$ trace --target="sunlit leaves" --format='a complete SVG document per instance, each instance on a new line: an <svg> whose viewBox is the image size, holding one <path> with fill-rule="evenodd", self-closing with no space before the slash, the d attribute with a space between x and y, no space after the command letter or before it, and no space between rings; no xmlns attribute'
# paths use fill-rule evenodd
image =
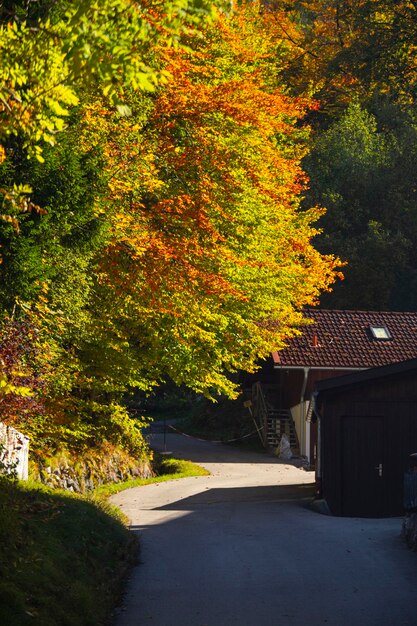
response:
<svg viewBox="0 0 417 626"><path fill-rule="evenodd" d="M20 298L21 309L38 331L38 346L47 410L60 422L82 402L105 402L134 388L147 390L168 377L206 395L235 393L228 374L241 369L252 370L258 361L296 332L302 319L300 308L316 302L320 292L331 286L339 261L319 254L312 245L320 210L301 211L298 204L307 180L300 166L308 132L303 126L303 115L317 105L307 99L291 97L280 82L277 61L284 62L290 49L275 15L253 4L220 15L216 24L199 27L200 7L191 15L185 2L155 7L144 5L136 15L119 12L123 0L109 0L104 4L85 1L65 19L70 32L59 49L67 77L61 85L84 95L78 106L78 116L65 114L73 105L54 95L48 107L36 97L32 103L48 121L52 141L57 138L60 147L44 149L46 179L36 176L48 215L24 222L22 245L10 245L7 250L26 298ZM67 122L75 141L67 149L77 153L76 164L69 157L54 118ZM16 130L29 150L32 117ZM134 27L146 28L132 48L130 37ZM140 72L146 68L153 88L140 82ZM33 39L48 37L37 25ZM33 75L22 93L38 83ZM108 25L104 17L106 9L114 14ZM61 22L50 22L48 31L60 27ZM33 118L33 132L40 130ZM29 282L29 271L37 278Z"/></svg>
<svg viewBox="0 0 417 626"><path fill-rule="evenodd" d="M239 13L221 17L213 29L205 29L205 38L188 38L188 49L165 49L165 69L172 77L169 84L159 89L153 99L131 99L132 117L119 121L98 103L87 108L86 115L101 136L108 161L110 195L105 210L112 223L112 241L100 266L101 297L108 297L108 327L132 341L135 336L142 356L143 379L150 374L157 379L167 376L207 394L213 389L231 394L233 387L224 372L253 368L257 360L284 341L301 321L300 307L316 302L319 292L333 281L337 261L316 252L310 243L316 232L311 225L321 213L315 210L303 213L298 210L299 195L306 184L299 162L305 150L305 132L296 125L312 102L291 98L278 85L270 68L276 49L276 24L268 13L261 17L257 7L245 6Z"/></svg>
<svg viewBox="0 0 417 626"><path fill-rule="evenodd" d="M64 129L69 108L79 102L79 89L97 87L123 115L130 111L122 99L125 88L153 91L159 82L166 80L166 73L159 70L155 62L157 44L175 43L185 28L203 16L209 16L214 10L210 3L181 0L136 4L126 0L83 1L69 4L64 13L58 8L46 19L30 23L16 19L0 26L0 141L10 134L23 134L29 155L42 159L41 148L43 142L54 143L56 133Z"/></svg>

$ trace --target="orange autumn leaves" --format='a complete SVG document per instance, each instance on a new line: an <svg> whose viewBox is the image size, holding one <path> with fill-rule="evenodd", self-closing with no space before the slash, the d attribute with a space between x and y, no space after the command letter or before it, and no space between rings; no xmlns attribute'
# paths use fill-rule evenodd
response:
<svg viewBox="0 0 417 626"><path fill-rule="evenodd" d="M320 291L330 287L339 261L315 252L311 242L316 230L311 226L321 213L317 210L301 213L298 205L306 180L299 161L305 152L305 131L299 121L314 103L289 97L276 81L273 66L284 52L283 43L277 39L276 22L252 4L234 14L221 16L216 24L187 40L188 50L171 48L161 52L170 81L153 96L131 96L132 117L120 119L96 104L86 110L90 127L102 143L109 173L108 196L96 209L110 222L109 243L97 269L103 296L111 303L108 310L112 326L118 325L131 340L135 336L152 371L208 394L213 389L232 394L233 387L223 372L253 368L256 360L282 344L301 320L299 308L315 302ZM266 320L278 320L280 330L269 330Z"/></svg>

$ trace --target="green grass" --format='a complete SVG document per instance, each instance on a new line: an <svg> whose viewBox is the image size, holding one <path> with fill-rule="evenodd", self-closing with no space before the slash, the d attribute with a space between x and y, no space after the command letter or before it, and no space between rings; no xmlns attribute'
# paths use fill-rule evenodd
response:
<svg viewBox="0 0 417 626"><path fill-rule="evenodd" d="M123 490L130 488L149 484L162 482L189 477L201 476L205 476L209 474L208 470L189 461L175 459L173 458L163 458L158 460L156 467L158 474L153 477L144 479L144 478L133 479L129 481L104 485L97 488L94 493L99 497L108 497Z"/></svg>
<svg viewBox="0 0 417 626"><path fill-rule="evenodd" d="M37 483L14 482L0 477L0 624L6 626L100 626L108 623L109 617L122 591L125 576L137 558L138 550L136 535L128 530L127 521L119 510L107 502L105 497L130 487L191 476L208 475L208 471L190 462L162 457L157 464L159 475L149 479L140 479L102 487L87 497L47 488Z"/></svg>
<svg viewBox="0 0 417 626"><path fill-rule="evenodd" d="M136 557L138 548L134 534L129 532L119 512L105 502L100 502L43 487L37 484L25 484L0 479L0 623L9 626L95 626L106 623L119 593L125 574Z"/></svg>

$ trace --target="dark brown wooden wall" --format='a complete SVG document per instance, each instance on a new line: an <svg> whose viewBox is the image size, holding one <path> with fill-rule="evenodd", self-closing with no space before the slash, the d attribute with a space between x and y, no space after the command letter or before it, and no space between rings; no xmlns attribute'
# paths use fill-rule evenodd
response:
<svg viewBox="0 0 417 626"><path fill-rule="evenodd" d="M332 512L337 515L351 514L345 500L346 482L346 474L349 470L346 447L346 424L351 423L354 429L355 417L369 421L373 428L378 420L381 424L382 439L383 487L383 500L380 513L375 509L375 515L402 515L403 479L410 453L417 452L417 371L402 376L372 380L361 386L350 387L332 392L322 392L320 402L322 444L322 475L323 495L326 499ZM352 436L348 443L351 447L350 454L360 456L366 456L359 448L364 443ZM375 430L375 441L368 441L370 459L377 444L377 434ZM358 495L361 491L361 472L353 479L358 481ZM363 475L365 483L366 468L364 466ZM354 515L359 514L354 508Z"/></svg>

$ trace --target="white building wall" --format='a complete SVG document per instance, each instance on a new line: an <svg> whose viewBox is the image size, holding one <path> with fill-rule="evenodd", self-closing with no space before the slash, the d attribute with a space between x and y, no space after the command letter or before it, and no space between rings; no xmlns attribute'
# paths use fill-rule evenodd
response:
<svg viewBox="0 0 417 626"><path fill-rule="evenodd" d="M291 412L300 445L300 454L306 457L310 463L310 422L305 421L309 406L310 401L306 401L291 408Z"/></svg>
<svg viewBox="0 0 417 626"><path fill-rule="evenodd" d="M0 462L5 467L5 471L10 473L15 471L19 479L24 480L28 480L28 465L29 439L21 433L12 427L0 422Z"/></svg>

